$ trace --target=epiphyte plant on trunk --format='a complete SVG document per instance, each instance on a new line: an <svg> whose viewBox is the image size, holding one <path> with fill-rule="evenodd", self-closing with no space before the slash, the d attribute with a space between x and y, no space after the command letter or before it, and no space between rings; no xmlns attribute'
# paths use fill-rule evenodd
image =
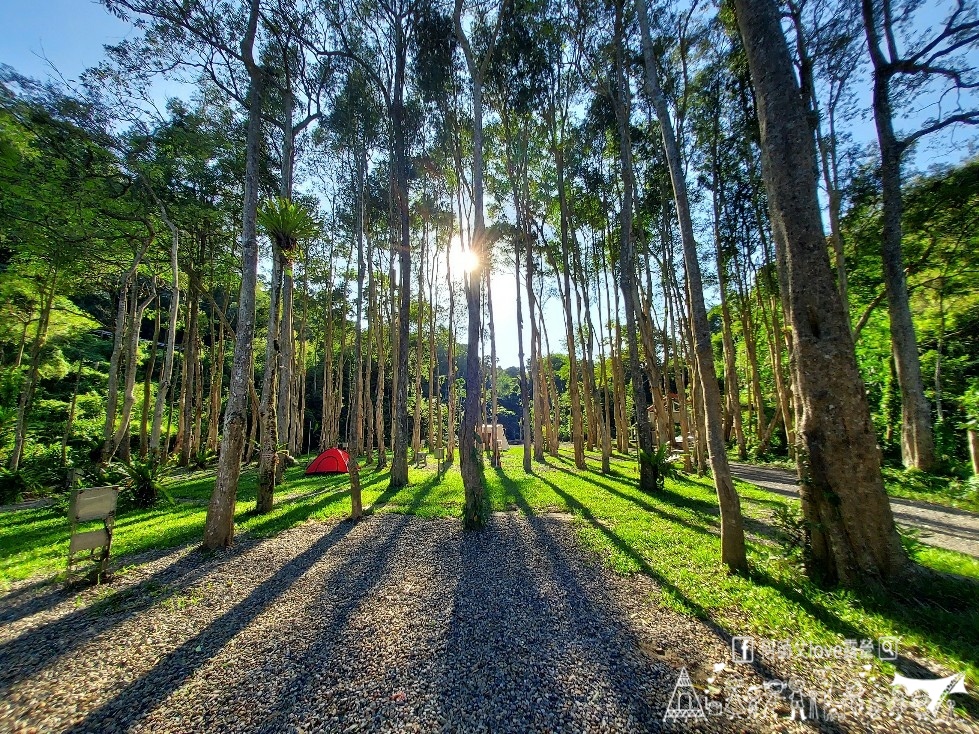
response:
<svg viewBox="0 0 979 734"><path fill-rule="evenodd" d="M258 214L258 224L273 241L277 249L282 252L288 261L294 260L301 242L315 238L320 232L319 224L303 205L284 198L279 197L267 200L260 208Z"/></svg>
<svg viewBox="0 0 979 734"><path fill-rule="evenodd" d="M274 243L273 257L280 263L283 273L291 276L292 264L300 250L300 243L315 238L320 232L320 225L315 218L303 205L282 197L266 200L259 208L257 215L258 224ZM259 514L272 510L274 487L277 475L277 464L281 460L273 439L275 435L274 426L276 418L274 411L267 408L261 418L267 434L262 446L259 469L259 484L256 507ZM273 370L272 377L273 381L276 362L272 361L265 368ZM273 352L273 359L277 359L277 347Z"/></svg>

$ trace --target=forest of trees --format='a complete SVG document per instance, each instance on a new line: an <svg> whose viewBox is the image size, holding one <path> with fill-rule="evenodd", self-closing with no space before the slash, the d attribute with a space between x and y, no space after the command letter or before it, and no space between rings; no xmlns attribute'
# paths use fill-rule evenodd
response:
<svg viewBox="0 0 979 734"><path fill-rule="evenodd" d="M6 66L0 72L0 496L3 502L105 478L119 466L149 487L135 501L156 502L154 479L174 467L218 467L203 542L210 548L232 543L237 485L244 464L258 463L258 512L272 509L281 472L294 458L340 444L364 462L389 465L391 487L405 486L414 456L439 450L463 472L466 527L485 522L481 464L499 460L478 438L478 426L502 424L529 471L569 442L578 471L594 451L606 472L613 452L638 456L640 487L654 493L663 461L680 454L684 471L711 474L720 505L722 562L735 571L746 569L742 520L727 458L797 462L811 574L844 584L893 577L907 566L884 491L881 464L967 481L979 464L979 158L966 156L962 137L979 121L978 20L973 1L954 0L940 10L909 0L752 0L679 2L556 0L300 0L102 0L138 30L74 83L28 79ZM964 153L926 172L916 171L916 151L950 142ZM516 323L500 322L500 298L516 301ZM516 365L497 358L503 344L518 346ZM162 81L183 93L162 101Z"/></svg>

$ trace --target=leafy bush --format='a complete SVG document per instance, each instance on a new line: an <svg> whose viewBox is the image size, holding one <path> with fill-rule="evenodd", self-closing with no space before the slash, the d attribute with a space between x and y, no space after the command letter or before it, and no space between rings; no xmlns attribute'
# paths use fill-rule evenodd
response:
<svg viewBox="0 0 979 734"><path fill-rule="evenodd" d="M5 468L0 468L0 505L10 504L22 500L25 493L32 488L27 477L23 471L11 471Z"/></svg>
<svg viewBox="0 0 979 734"><path fill-rule="evenodd" d="M13 443L16 421L17 410L16 407L0 407L0 451L5 451L7 447Z"/></svg>
<svg viewBox="0 0 979 734"><path fill-rule="evenodd" d="M158 502L161 494L165 497L170 504L175 503L163 485L163 479L168 476L172 468L170 464L152 459L145 460L134 459L129 462L120 462L128 478L125 486L130 498L135 506L143 509L152 507Z"/></svg>
<svg viewBox="0 0 979 734"><path fill-rule="evenodd" d="M679 477L679 470L675 463L670 460L670 447L664 443L658 447L654 452L640 452L640 458L643 463L650 467L653 477L654 486L658 489L664 489L666 478L675 479Z"/></svg>
<svg viewBox="0 0 979 734"><path fill-rule="evenodd" d="M88 486L112 486L122 484L128 475L124 468L120 465L116 464L104 465L96 462L85 467L83 471L83 482Z"/></svg>
<svg viewBox="0 0 979 734"><path fill-rule="evenodd" d="M806 530L806 521L799 506L795 504L781 503L774 509L772 517L772 524L775 530L775 538L784 556L794 563L801 563L805 561L808 547L808 538Z"/></svg>
<svg viewBox="0 0 979 734"><path fill-rule="evenodd" d="M972 381L963 396L961 401L962 407L966 415L966 419L961 427L974 430L979 430L979 378Z"/></svg>
<svg viewBox="0 0 979 734"><path fill-rule="evenodd" d="M49 443L30 443L22 460L22 470L27 478L34 492L44 495L48 495L62 491L67 487L69 475L72 469L71 462L72 451L66 452L69 459L66 464L62 462L60 440Z"/></svg>
<svg viewBox="0 0 979 734"><path fill-rule="evenodd" d="M217 452L211 449L201 447L192 458L192 462L195 468L202 470L207 469L217 458Z"/></svg>
<svg viewBox="0 0 979 734"><path fill-rule="evenodd" d="M934 424L934 445L936 462L935 473L949 475L960 474L964 468L959 457L968 455L965 433L949 420L937 420Z"/></svg>

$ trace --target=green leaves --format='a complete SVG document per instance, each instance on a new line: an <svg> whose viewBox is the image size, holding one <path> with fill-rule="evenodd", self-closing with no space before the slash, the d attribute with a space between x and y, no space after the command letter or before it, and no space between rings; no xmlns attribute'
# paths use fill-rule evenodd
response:
<svg viewBox="0 0 979 734"><path fill-rule="evenodd" d="M670 448L667 444L662 444L654 451L649 452L645 451L640 451L640 460L645 464L651 467L656 488L662 490L665 486L665 479L677 479L679 475L679 470L672 460L670 460Z"/></svg>
<svg viewBox="0 0 979 734"><path fill-rule="evenodd" d="M164 462L159 462L154 459L149 459L145 461L135 459L129 462L120 462L129 478L128 487L131 491L134 503L140 508L150 508L158 501L159 495L162 494L172 506L174 501L165 488L163 481L171 472L172 466Z"/></svg>
<svg viewBox="0 0 979 734"><path fill-rule="evenodd" d="M268 200L260 207L258 214L258 222L263 231L271 238L283 253L290 254L295 251L301 241L315 238L320 233L320 225L316 220L304 207L285 198L280 197Z"/></svg>
<svg viewBox="0 0 979 734"><path fill-rule="evenodd" d="M962 398L962 406L965 413L966 417L963 427L974 430L979 429L979 379L973 379Z"/></svg>

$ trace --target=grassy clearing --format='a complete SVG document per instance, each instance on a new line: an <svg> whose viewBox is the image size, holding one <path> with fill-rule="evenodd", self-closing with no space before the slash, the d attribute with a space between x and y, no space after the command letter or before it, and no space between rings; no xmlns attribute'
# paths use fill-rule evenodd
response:
<svg viewBox="0 0 979 734"><path fill-rule="evenodd" d="M519 448L506 453L502 469L485 468L488 499L492 509L533 513L563 511L572 513L582 540L620 574L645 573L656 580L661 590L656 602L715 623L735 633L750 633L764 638L836 645L845 640L899 636L903 650L911 650L956 668L968 668L972 684L979 682L979 561L963 555L910 543L911 552L924 569L918 580L890 593L821 589L808 582L778 544L772 516L784 505L783 498L740 482L752 573L749 579L726 574L719 563L718 513L711 481L691 476L667 483L666 491L650 496L637 491L635 461L616 456L612 475L599 474L599 456L588 455L590 472L579 473L564 453L529 474L523 473ZM254 515L255 471L243 474L236 518L239 533L267 535L302 522L343 516L349 511L346 476L305 476L301 465L288 470L272 514ZM118 518L114 550L116 556L196 542L201 536L207 502L213 483L213 472L200 472L171 479L170 492L179 499L178 505L125 513ZM68 524L55 507L0 514L0 578L7 580L60 571L65 558ZM399 512L431 517L459 517L463 502L461 478L455 466L437 476L434 465L426 470L411 470L411 485L395 493L387 489L388 473L363 469L364 504L379 512Z"/></svg>

